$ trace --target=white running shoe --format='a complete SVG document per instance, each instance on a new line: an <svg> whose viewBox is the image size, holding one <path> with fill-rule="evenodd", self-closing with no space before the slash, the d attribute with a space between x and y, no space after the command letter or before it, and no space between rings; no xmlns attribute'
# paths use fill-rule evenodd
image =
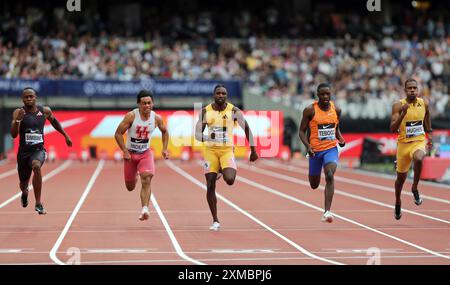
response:
<svg viewBox="0 0 450 285"><path fill-rule="evenodd" d="M149 218L149 210L147 206L144 206L142 209L141 214L139 218L139 220L144 221L144 220L148 220Z"/></svg>
<svg viewBox="0 0 450 285"><path fill-rule="evenodd" d="M332 223L334 219L334 218L331 212L330 211L326 211L323 216L322 215L321 221L324 222Z"/></svg>
<svg viewBox="0 0 450 285"><path fill-rule="evenodd" d="M218 231L220 227L220 223L216 222L214 222L209 228L209 230L214 231Z"/></svg>

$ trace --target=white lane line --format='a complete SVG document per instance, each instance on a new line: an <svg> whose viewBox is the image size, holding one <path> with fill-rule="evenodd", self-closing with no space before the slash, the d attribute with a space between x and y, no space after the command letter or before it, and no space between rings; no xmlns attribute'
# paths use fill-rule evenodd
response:
<svg viewBox="0 0 450 285"><path fill-rule="evenodd" d="M230 206L246 216L261 226L269 231L289 244L304 254L318 260L329 263L337 265L343 265L342 263L327 259L313 254L309 251L299 245L278 232L261 221L246 211L242 209L218 193L216 193L216 196ZM206 191L207 189L205 185L170 161L165 161L170 168L193 183L201 188Z"/></svg>
<svg viewBox="0 0 450 285"><path fill-rule="evenodd" d="M205 263L201 262L190 257L185 254L177 240L168 222L158 204L156 199L154 195L152 193L151 197L151 201L157 212L160 218L173 245L175 249L177 254L183 259L197 265L206 265Z"/></svg>
<svg viewBox="0 0 450 285"><path fill-rule="evenodd" d="M377 178L383 177L386 180L395 180L397 176L390 174L374 172L362 169L348 168L340 168L340 172L341 171L348 173L356 173L360 175L364 175ZM429 181L421 181L423 184L439 188L450 190L450 185L435 182ZM293 159L291 162L292 165L296 165L300 167L308 167L308 163L299 161L295 161ZM414 179L408 178L407 178L406 182L412 183Z"/></svg>
<svg viewBox="0 0 450 285"><path fill-rule="evenodd" d="M251 167L246 165L242 163L238 163L240 167L253 172L263 174L280 179L304 186L310 187L309 182L306 182L300 179L285 175L261 168L253 166ZM335 188L335 193L344 196L376 205L392 209L396 208L394 206L361 196L349 193ZM440 222L447 224L450 224L450 221L438 218L410 210L406 209L402 209L402 211L411 214L435 221ZM323 190L324 186L320 185L319 188Z"/></svg>
<svg viewBox="0 0 450 285"><path fill-rule="evenodd" d="M379 190L388 192L392 193L396 192L392 188L384 186L366 182L346 178L335 175L334 180L361 186L368 187ZM275 168L282 169L292 172L308 175L308 171L302 168L291 166L282 165L275 162L265 160L261 162L264 164ZM427 195L421 194L421 196L425 199L446 204L450 204L450 200L435 197ZM413 195L411 192L402 191L402 195L407 195L412 197Z"/></svg>
<svg viewBox="0 0 450 285"><path fill-rule="evenodd" d="M58 174L64 170L69 167L72 162L73 161L67 161L60 165L60 166L49 173L42 178L42 182L45 182L51 178ZM16 199L20 197L22 192L20 190L19 192L1 204L0 205L0 209L4 207ZM30 192L33 188L33 186L29 186L29 190Z"/></svg>
<svg viewBox="0 0 450 285"><path fill-rule="evenodd" d="M13 170L10 170L0 174L0 179L3 179L10 176L15 175L13 174L17 173L17 170L15 169L11 169Z"/></svg>
<svg viewBox="0 0 450 285"><path fill-rule="evenodd" d="M447 259L450 259L450 257L436 252L405 240L399 238L368 226L353 220L340 215L334 213L335 217L337 217L343 220L366 229L392 239L413 247L433 255ZM238 180L245 183L253 186L262 190L276 195L286 199L308 207L316 210L323 213L323 209L314 205L286 194L264 185L255 182L251 180L247 179L243 177L237 177Z"/></svg>
<svg viewBox="0 0 450 285"><path fill-rule="evenodd" d="M66 224L60 235L51 250L49 254L50 258L57 264L62 265L67 265L63 262L56 256L56 253L72 224L77 214L88 195L104 166L105 162L104 160L100 160L95 170L84 191L81 197L73 211Z"/></svg>

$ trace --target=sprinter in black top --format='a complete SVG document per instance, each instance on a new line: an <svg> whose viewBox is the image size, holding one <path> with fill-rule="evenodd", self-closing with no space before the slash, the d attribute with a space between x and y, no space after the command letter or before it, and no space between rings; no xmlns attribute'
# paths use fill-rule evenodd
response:
<svg viewBox="0 0 450 285"><path fill-rule="evenodd" d="M32 88L26 87L22 93L22 99L24 106L13 111L13 117L11 129L11 134L14 139L19 135L19 149L17 155L17 164L20 183L20 188L22 192L21 201L23 207L27 207L28 203L28 187L32 172L34 173L33 179L32 183L36 200L35 209L39 214L47 214L43 206L41 200L42 179L41 168L44 163L46 156L46 152L44 146L44 127L46 118L55 129L65 137L66 143L69 147L73 145L69 136L66 134L58 120L54 117L50 107L37 106L36 102L37 92Z"/></svg>

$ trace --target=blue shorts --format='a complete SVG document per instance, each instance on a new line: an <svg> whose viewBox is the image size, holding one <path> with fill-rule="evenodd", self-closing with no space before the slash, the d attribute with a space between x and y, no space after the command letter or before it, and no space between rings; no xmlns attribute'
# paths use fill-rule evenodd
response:
<svg viewBox="0 0 450 285"><path fill-rule="evenodd" d="M330 163L333 163L338 164L338 150L337 146L332 148L324 151L316 152L314 157L309 157L309 175L312 176L320 176L323 167Z"/></svg>

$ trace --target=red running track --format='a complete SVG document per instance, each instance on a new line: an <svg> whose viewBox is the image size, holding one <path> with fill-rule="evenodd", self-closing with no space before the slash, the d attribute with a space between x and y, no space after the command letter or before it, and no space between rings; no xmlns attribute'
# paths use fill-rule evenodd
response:
<svg viewBox="0 0 450 285"><path fill-rule="evenodd" d="M40 217L33 209L34 199L30 194L30 205L25 210L20 206L17 173L12 173L16 165L11 163L0 165L0 264L156 264L175 265L198 264L379 264L450 264L450 188L422 183L420 189L426 199L420 207L414 206L407 184L402 198L405 211L401 220L397 222L393 216L393 178L379 177L346 169L338 169L335 182L336 190L332 210L337 216L332 224L320 223L323 204L323 190L310 190L307 180L307 168L303 161L282 162L262 159L255 164L239 162L238 177L233 186L227 186L221 178L217 185L219 217L221 221L221 231L213 232L207 230L212 221L207 203L202 166L200 162L156 161L156 174L152 182L153 196L150 221L138 221L140 209L139 188L129 193L124 187L122 163L95 161L85 164L76 161L45 164L44 172L43 200L49 214Z"/></svg>

